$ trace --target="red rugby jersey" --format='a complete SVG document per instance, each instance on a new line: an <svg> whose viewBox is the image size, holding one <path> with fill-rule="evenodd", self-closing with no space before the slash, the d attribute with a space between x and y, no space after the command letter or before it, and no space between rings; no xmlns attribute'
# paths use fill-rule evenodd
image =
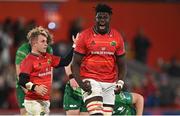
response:
<svg viewBox="0 0 180 116"><path fill-rule="evenodd" d="M20 65L20 69L21 73L26 73L30 75L30 82L31 82L38 85L42 84L47 86L48 92L43 96L42 96L38 94L34 91L28 91L25 97L25 99L30 100L49 100L50 98L50 94L52 82L52 67L54 67L58 65L60 61L60 57L55 56L51 54L46 53L42 56L38 56L30 53L22 62Z"/></svg>
<svg viewBox="0 0 180 116"><path fill-rule="evenodd" d="M94 79L98 81L105 82L115 82L116 78L117 78L116 61L116 56L122 55L125 54L124 42L120 34L120 33L113 29L108 33L103 35L95 33L93 30L93 28L90 28L80 33L79 39L77 41L76 45L75 52L85 55L82 62L80 69L80 74L82 77L83 78L90 78Z"/></svg>

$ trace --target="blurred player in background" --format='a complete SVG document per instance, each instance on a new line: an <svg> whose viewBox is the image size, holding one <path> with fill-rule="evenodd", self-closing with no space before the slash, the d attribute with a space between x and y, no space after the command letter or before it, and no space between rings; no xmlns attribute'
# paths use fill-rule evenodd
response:
<svg viewBox="0 0 180 116"><path fill-rule="evenodd" d="M124 43L122 38L119 32L114 29L110 28L110 21L112 13L112 8L105 4L98 4L95 9L96 13L95 14L95 25L92 27L82 32L78 38L74 52L74 55L72 63L72 70L74 78L77 80L78 84L84 91L83 96L89 114L94 115L112 115L114 105L115 97L114 90L116 86L118 90L122 89L124 82L122 81L126 74L125 52Z"/></svg>
<svg viewBox="0 0 180 116"><path fill-rule="evenodd" d="M29 115L40 115L49 114L49 110L50 104L49 100L50 98L50 94L52 83L52 67L54 67L67 66L70 62L72 58L72 56L73 48L70 53L64 57L65 58L55 56L51 54L47 53L48 41L48 37L51 37L48 31L45 29L41 27L37 27L33 29L28 33L27 37L31 46L31 53L27 55L27 56L22 62L20 65L19 84L28 90L25 94L25 96L24 105L26 110Z"/></svg>
<svg viewBox="0 0 180 116"><path fill-rule="evenodd" d="M123 90L120 92L115 93L116 97L115 98L115 104L113 112L113 115L142 115L143 113L144 104L144 100L143 96L137 93L128 92L128 91Z"/></svg>
<svg viewBox="0 0 180 116"><path fill-rule="evenodd" d="M23 43L18 49L16 52L15 60L16 68L16 72L17 76L16 81L16 94L18 102L19 107L20 109L20 113L21 115L25 115L26 113L26 111L24 105L25 92L27 92L27 90L18 84L19 77L18 77L20 70L20 64L26 57L31 51L31 47L29 43L27 42L28 43ZM48 39L48 43L47 52L48 53L52 54L53 52L53 51L50 45L48 45L52 43L51 40L52 42L50 35L47 36L50 36L46 39Z"/></svg>

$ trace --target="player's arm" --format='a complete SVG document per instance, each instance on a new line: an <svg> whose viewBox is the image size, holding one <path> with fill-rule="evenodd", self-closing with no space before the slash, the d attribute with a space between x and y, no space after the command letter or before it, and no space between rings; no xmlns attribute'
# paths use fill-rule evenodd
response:
<svg viewBox="0 0 180 116"><path fill-rule="evenodd" d="M72 37L73 41L73 45L69 53L64 56L63 58L62 56L58 66L56 67L67 66L68 66L72 60L74 48L76 45L76 43L77 39L78 41L79 33L77 33L76 38L73 36Z"/></svg>
<svg viewBox="0 0 180 116"><path fill-rule="evenodd" d="M43 96L44 96L47 92L48 91L46 86L44 85L37 85L31 82L30 81L30 75L26 73L20 73L19 76L19 84L23 87L30 91L35 91L39 94Z"/></svg>
<svg viewBox="0 0 180 116"><path fill-rule="evenodd" d="M80 87L85 91L87 92L91 92L91 87L89 81L87 81L83 82L80 76L80 67L82 60L84 56L84 55L77 52L75 52L74 55L72 62L72 68L73 76L77 82Z"/></svg>
<svg viewBox="0 0 180 116"><path fill-rule="evenodd" d="M122 56L118 56L116 57L117 61L118 73L118 80L124 80L125 77L127 72L126 60L125 55L120 55Z"/></svg>
<svg viewBox="0 0 180 116"><path fill-rule="evenodd" d="M133 101L132 101L135 106L136 110L136 115L142 115L143 113L144 104L144 100L143 96L137 93L132 93L132 97Z"/></svg>
<svg viewBox="0 0 180 116"><path fill-rule="evenodd" d="M21 47L17 50L15 58L16 60L15 59L16 69L16 74L18 79L19 79L18 74L19 76L20 70L20 64L27 55L24 51L21 50Z"/></svg>
<svg viewBox="0 0 180 116"><path fill-rule="evenodd" d="M123 81L125 77L127 72L127 68L126 63L125 55L120 55L122 56L116 56L118 71L118 76L117 87L117 91L119 91L123 88L124 82Z"/></svg>
<svg viewBox="0 0 180 116"><path fill-rule="evenodd" d="M123 81L126 75L127 71L126 61L125 54L125 49L124 42L122 37L118 32L119 39L117 40L118 42L117 41L118 45L117 43L116 54L116 60L118 71L118 78L117 85L117 89L119 92L121 88L122 90L124 83L124 81Z"/></svg>
<svg viewBox="0 0 180 116"><path fill-rule="evenodd" d="M15 59L16 69L16 76L19 81L20 66L20 64L25 57L27 56L27 51L28 53L27 49L23 49L24 47L22 46L26 46L26 44L22 44L18 49L16 53ZM27 90L23 87L21 85L21 87L26 94Z"/></svg>
<svg viewBox="0 0 180 116"><path fill-rule="evenodd" d="M67 66L65 68L66 75L69 77L69 82L71 87L74 89L78 88L79 86L72 74L71 68L72 62Z"/></svg>
<svg viewBox="0 0 180 116"><path fill-rule="evenodd" d="M16 64L16 74L19 80L18 74L19 76L20 70L20 65L18 64Z"/></svg>
<svg viewBox="0 0 180 116"><path fill-rule="evenodd" d="M59 66L68 66L72 60L72 59L74 48L71 48L70 52L66 55L63 57L61 57L61 62L60 60Z"/></svg>
<svg viewBox="0 0 180 116"><path fill-rule="evenodd" d="M34 83L30 81L30 74L33 70L33 63L32 61L28 59L24 59L21 64L20 67L20 71L18 84L20 85L29 91L35 91L39 94L43 96L44 95L48 92L46 91L48 91L46 86L44 85L40 85L34 84Z"/></svg>
<svg viewBox="0 0 180 116"><path fill-rule="evenodd" d="M71 50L66 56L62 57L59 56L51 55L52 61L51 66L55 68L66 66L68 66L72 59L73 53L73 47Z"/></svg>
<svg viewBox="0 0 180 116"><path fill-rule="evenodd" d="M75 52L74 55L72 62L72 69L73 75L75 79L78 83L81 88L83 88L83 82L80 77L80 68L81 62L84 56L85 55L80 54Z"/></svg>

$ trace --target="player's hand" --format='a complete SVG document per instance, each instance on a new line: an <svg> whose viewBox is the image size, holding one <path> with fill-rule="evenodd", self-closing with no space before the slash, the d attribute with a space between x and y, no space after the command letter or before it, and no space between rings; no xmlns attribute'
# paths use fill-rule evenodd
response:
<svg viewBox="0 0 180 116"><path fill-rule="evenodd" d="M26 93L28 92L28 90L21 86L21 87L25 94Z"/></svg>
<svg viewBox="0 0 180 116"><path fill-rule="evenodd" d="M75 48L76 44L77 41L79 37L79 33L77 33L76 38L73 34L72 36L73 44L73 48Z"/></svg>
<svg viewBox="0 0 180 116"><path fill-rule="evenodd" d="M115 91L114 89L115 94L119 94L122 88L123 88L124 82L121 80L120 80L116 82L116 86Z"/></svg>
<svg viewBox="0 0 180 116"><path fill-rule="evenodd" d="M69 80L70 84L70 85L73 89L74 90L78 88L79 86L75 79L73 78Z"/></svg>
<svg viewBox="0 0 180 116"><path fill-rule="evenodd" d="M88 94L91 94L92 93L90 81L86 80L87 81L84 81L82 85L82 89L86 92L88 92Z"/></svg>
<svg viewBox="0 0 180 116"><path fill-rule="evenodd" d="M47 86L43 85L36 85L34 89L36 92L42 96L44 96L47 92L48 91Z"/></svg>

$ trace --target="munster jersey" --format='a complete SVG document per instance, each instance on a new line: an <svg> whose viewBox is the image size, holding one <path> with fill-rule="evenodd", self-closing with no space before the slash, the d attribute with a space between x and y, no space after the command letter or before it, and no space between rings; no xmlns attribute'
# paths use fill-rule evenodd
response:
<svg viewBox="0 0 180 116"><path fill-rule="evenodd" d="M22 62L31 51L31 47L30 44L26 43L23 43L18 49L16 52L15 60L15 64L18 65ZM47 49L47 53L48 53L52 54L53 52L53 50L50 45L49 47L48 45ZM18 87L19 86L16 82L16 87ZM17 79L16 79L17 81L19 80Z"/></svg>
<svg viewBox="0 0 180 116"><path fill-rule="evenodd" d="M25 99L30 100L49 100L50 98L50 93L52 82L52 67L56 67L58 65L60 61L60 57L55 56L48 53L43 54L45 55L39 56L35 55L31 53L30 53L22 62L20 66L20 71L21 73L25 73L30 75L30 82L31 82L35 84L40 85L42 84L47 86L48 92L43 96L42 96L38 94L34 91L28 91L25 97Z"/></svg>
<svg viewBox="0 0 180 116"><path fill-rule="evenodd" d="M97 81L106 82L115 82L116 80L117 75L116 64L116 56L119 56L125 54L124 42L121 36L116 30L112 29L111 30L109 33L103 35L95 33L93 30L93 28L89 28L81 33L78 39L76 44L75 53L78 53L84 55L83 61L82 61L80 69L80 74L82 78L89 78L93 79Z"/></svg>

